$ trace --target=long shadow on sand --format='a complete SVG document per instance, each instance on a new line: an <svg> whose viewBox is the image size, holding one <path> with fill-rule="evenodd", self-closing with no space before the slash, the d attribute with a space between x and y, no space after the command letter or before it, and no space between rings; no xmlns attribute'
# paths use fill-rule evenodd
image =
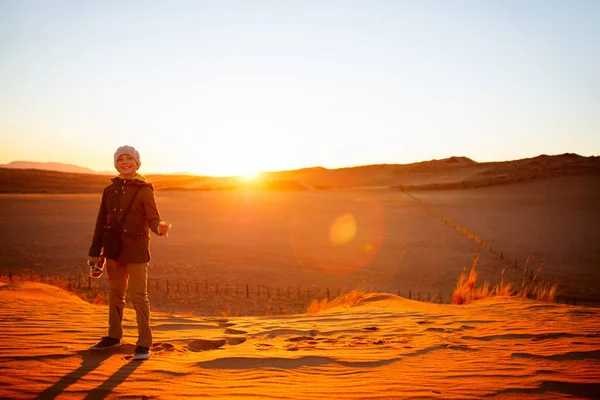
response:
<svg viewBox="0 0 600 400"><path fill-rule="evenodd" d="M66 388L76 383L86 375L98 368L104 361L113 356L117 356L123 353L118 349L112 349L104 351L95 351L87 349L75 352L81 356L81 366L63 377L57 382L40 393L36 399L53 399L62 394ZM106 397L113 389L124 381L140 364L136 361L124 365L118 370L101 385L88 393L86 399L94 399Z"/></svg>
<svg viewBox="0 0 600 400"><path fill-rule="evenodd" d="M122 383L140 366L142 362L132 359L129 363L125 364L105 381L103 384L90 391L86 396L84 400L101 399L105 399L110 393L111 395L112 390Z"/></svg>

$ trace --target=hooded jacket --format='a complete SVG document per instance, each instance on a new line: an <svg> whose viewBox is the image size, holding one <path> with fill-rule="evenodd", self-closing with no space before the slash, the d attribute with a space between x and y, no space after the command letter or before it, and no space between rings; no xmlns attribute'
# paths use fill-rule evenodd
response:
<svg viewBox="0 0 600 400"><path fill-rule="evenodd" d="M92 242L89 251L89 256L94 257L100 256L103 247L102 238L106 226L120 223L122 216L131 200L136 189L141 187L121 228L121 254L115 261L131 263L142 263L150 261L150 230L158 234L157 228L161 220L155 199L153 185L145 181L144 177L138 174L132 179L124 179L121 175L112 179L112 184L104 188L101 203L97 217Z"/></svg>

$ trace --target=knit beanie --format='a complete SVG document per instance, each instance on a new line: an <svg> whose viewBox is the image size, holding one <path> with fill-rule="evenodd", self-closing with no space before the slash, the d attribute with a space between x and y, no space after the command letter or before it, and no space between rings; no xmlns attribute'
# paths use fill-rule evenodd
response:
<svg viewBox="0 0 600 400"><path fill-rule="evenodd" d="M129 156L133 157L136 162L138 168L142 167L141 166L141 161L139 152L133 147L128 145L126 145L118 148L114 154L114 165L116 169L117 167L117 161L120 156L124 154L131 155Z"/></svg>

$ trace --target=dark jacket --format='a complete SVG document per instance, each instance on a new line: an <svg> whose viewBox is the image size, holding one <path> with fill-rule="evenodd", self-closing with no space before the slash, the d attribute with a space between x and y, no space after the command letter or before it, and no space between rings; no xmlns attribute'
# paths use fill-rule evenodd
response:
<svg viewBox="0 0 600 400"><path fill-rule="evenodd" d="M112 179L112 184L106 187L103 191L101 203L96 222L92 243L89 252L90 257L99 257L103 246L102 237L106 227L120 222L121 216L125 211L136 189L141 188L122 227L121 242L122 251L116 261L135 263L150 262L150 230L158 234L157 228L161 220L156 203L152 184L137 179L125 180L118 177Z"/></svg>

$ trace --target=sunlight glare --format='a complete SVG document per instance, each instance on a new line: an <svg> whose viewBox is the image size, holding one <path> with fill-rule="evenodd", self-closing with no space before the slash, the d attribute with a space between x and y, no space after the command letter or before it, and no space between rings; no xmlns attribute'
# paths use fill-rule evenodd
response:
<svg viewBox="0 0 600 400"><path fill-rule="evenodd" d="M259 180L261 173L260 171L250 171L240 174L239 176L241 179L247 182L251 182Z"/></svg>
<svg viewBox="0 0 600 400"><path fill-rule="evenodd" d="M347 213L343 215L338 217L333 223L330 228L329 236L332 243L337 244L344 244L348 242L354 238L356 233L356 220L352 214Z"/></svg>

